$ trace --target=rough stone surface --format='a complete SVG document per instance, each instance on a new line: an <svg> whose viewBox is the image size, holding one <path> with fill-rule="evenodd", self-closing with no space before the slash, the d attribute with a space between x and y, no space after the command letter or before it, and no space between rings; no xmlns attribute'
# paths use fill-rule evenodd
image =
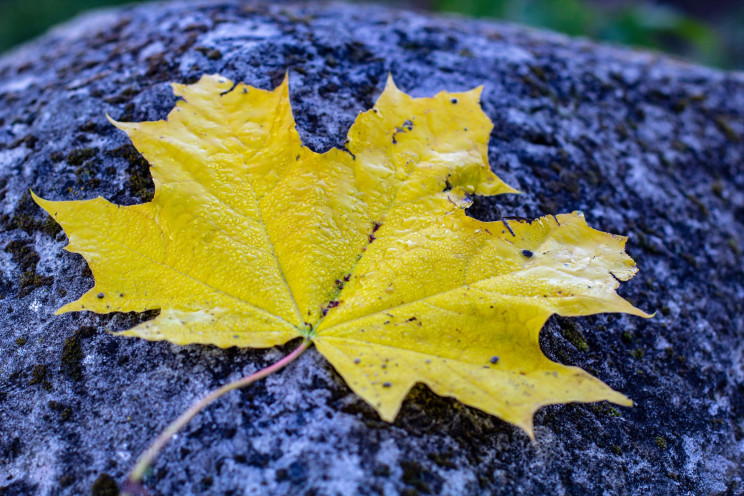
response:
<svg viewBox="0 0 744 496"><path fill-rule="evenodd" d="M0 457L0 495L110 494L155 433L206 391L276 360L294 346L258 351L154 343L115 337L106 331L124 329L153 315L52 314L57 307L80 296L94 282L82 258L64 251L65 236L28 197L29 188L52 200L102 197L124 205L145 201L153 194L147 166L104 115L125 121L162 119L174 103L168 81L193 82L203 73L217 73L270 89L289 71L294 109L302 138L316 151L340 145L356 113L371 106L391 71L400 87L418 96L484 85L483 106L495 124L489 151L493 169L524 195L477 200L471 214L487 220L504 215L534 216L581 209L595 228L629 235L629 252L639 263L640 273L621 292L643 309L659 312L652 320L612 315L575 319L552 318L541 334L543 349L553 360L583 367L637 402L635 408L571 404L543 408L536 417L536 443L508 424L417 386L393 426L381 421L312 349L288 369L244 391L231 394L196 418L157 460L148 483L154 494L381 494L732 495L744 493L744 339L744 75L716 71L660 56L502 24L432 17L371 7L333 5L273 6L230 2L215 4L171 3L124 8L83 17L0 59Z"/></svg>

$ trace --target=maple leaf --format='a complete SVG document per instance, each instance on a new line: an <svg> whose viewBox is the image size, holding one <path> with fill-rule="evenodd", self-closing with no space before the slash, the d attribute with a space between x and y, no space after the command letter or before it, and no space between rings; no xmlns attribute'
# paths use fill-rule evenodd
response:
<svg viewBox="0 0 744 496"><path fill-rule="evenodd" d="M150 203L119 207L102 198L62 203L33 198L62 225L69 238L68 251L84 255L95 277L95 286L76 301L63 306L57 313L85 310L101 313L160 310L158 317L120 334L181 344L200 343L219 346L270 347L301 336L316 346L356 393L374 407L383 419L392 422L411 387L421 381L439 395L450 396L520 427L533 437L532 416L541 405L607 400L626 406L632 401L580 369L552 362L540 350L538 334L549 315L579 316L603 312L624 312L648 317L617 294L618 281L630 279L638 269L624 251L625 238L590 229L580 212L527 220L480 221L467 216L468 194L493 195L515 191L491 172L486 154L492 123L479 106L481 87L464 93L440 93L430 98L413 98L398 90L390 78L374 109L360 114L351 128L345 148L318 154L302 146L291 112L287 80L270 92L215 76L205 76L194 85L173 84L175 94L182 98L164 122L112 123L125 132L150 164L156 193Z"/></svg>

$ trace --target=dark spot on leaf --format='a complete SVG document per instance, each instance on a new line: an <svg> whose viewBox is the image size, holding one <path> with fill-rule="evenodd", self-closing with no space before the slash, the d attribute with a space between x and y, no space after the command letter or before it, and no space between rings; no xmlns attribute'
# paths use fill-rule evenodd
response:
<svg viewBox="0 0 744 496"><path fill-rule="evenodd" d="M220 96L223 96L230 93L236 88L238 84L237 82L233 82L231 87L228 89L220 93ZM221 58L221 53L220 56Z"/></svg>
<svg viewBox="0 0 744 496"><path fill-rule="evenodd" d="M504 225L508 230L513 237L516 237L515 234L509 225L506 219L502 219L502 222ZM503 230L502 233L504 232Z"/></svg>

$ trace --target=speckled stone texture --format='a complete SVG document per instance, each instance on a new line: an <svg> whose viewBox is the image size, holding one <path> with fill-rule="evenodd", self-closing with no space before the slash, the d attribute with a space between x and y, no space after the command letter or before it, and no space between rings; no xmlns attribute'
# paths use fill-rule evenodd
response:
<svg viewBox="0 0 744 496"><path fill-rule="evenodd" d="M52 200L104 197L125 205L149 200L153 190L146 163L104 116L126 121L163 119L175 101L167 82L194 82L204 73L217 73L264 88L273 88L289 70L292 101L301 137L316 152L341 145L356 114L372 105L390 71L401 88L418 96L484 85L483 107L495 124L489 148L492 169L525 194L477 200L470 213L485 220L508 215L531 217L581 209L595 228L629 235L628 252L638 261L640 273L620 289L635 305L658 314L650 320L612 314L576 319L552 318L541 334L543 350L556 361L581 366L637 402L633 409L601 404L548 406L537 413L535 445L517 428L419 386L412 391L394 425L385 423L346 387L334 370L312 349L282 373L228 396L194 419L158 458L148 482L153 494L279 495L472 494L734 495L744 493L744 272L744 75L707 69L662 56L502 24L428 16L373 7L311 4L264 5L229 2L150 4L98 13L77 20L0 59L0 462L0 495L109 495L156 433L190 404L214 387L271 363L297 344L267 351L172 345L115 337L106 331L126 329L154 314L53 314L55 309L79 296L94 283L82 257L64 251L65 236L29 198L29 188Z"/></svg>

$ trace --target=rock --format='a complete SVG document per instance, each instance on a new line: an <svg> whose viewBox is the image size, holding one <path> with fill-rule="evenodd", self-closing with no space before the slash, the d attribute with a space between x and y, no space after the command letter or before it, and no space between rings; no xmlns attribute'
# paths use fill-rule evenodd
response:
<svg viewBox="0 0 744 496"><path fill-rule="evenodd" d="M641 272L620 291L640 307L658 313L650 320L612 314L576 319L552 318L540 336L544 351L555 360L582 367L635 400L635 408L571 404L543 408L536 416L536 444L511 425L417 386L392 426L352 393L321 356L312 350L283 372L224 398L194 419L157 459L148 482L155 494L485 494L732 495L744 492L744 273L744 75L713 70L663 56L492 22L442 18L356 5L268 5L225 2L147 4L96 13L77 19L0 59L0 350L0 494L110 494L157 432L210 389L271 363L293 348L245 350L153 343L110 335L151 317L154 313L105 315L83 313L54 316L53 312L91 287L93 280L82 258L64 251L65 235L30 199L29 189L56 201L101 196L125 205L149 200L153 190L146 163L104 116L126 121L163 119L175 101L167 82L195 82L203 73L216 73L270 89L289 71L295 116L304 141L316 151L342 145L355 114L370 107L390 71L400 87L418 96L484 85L483 106L495 124L489 150L494 171L525 194L477 200L471 214L487 220L510 214L529 217L581 209L595 228L630 236L628 247Z"/></svg>

